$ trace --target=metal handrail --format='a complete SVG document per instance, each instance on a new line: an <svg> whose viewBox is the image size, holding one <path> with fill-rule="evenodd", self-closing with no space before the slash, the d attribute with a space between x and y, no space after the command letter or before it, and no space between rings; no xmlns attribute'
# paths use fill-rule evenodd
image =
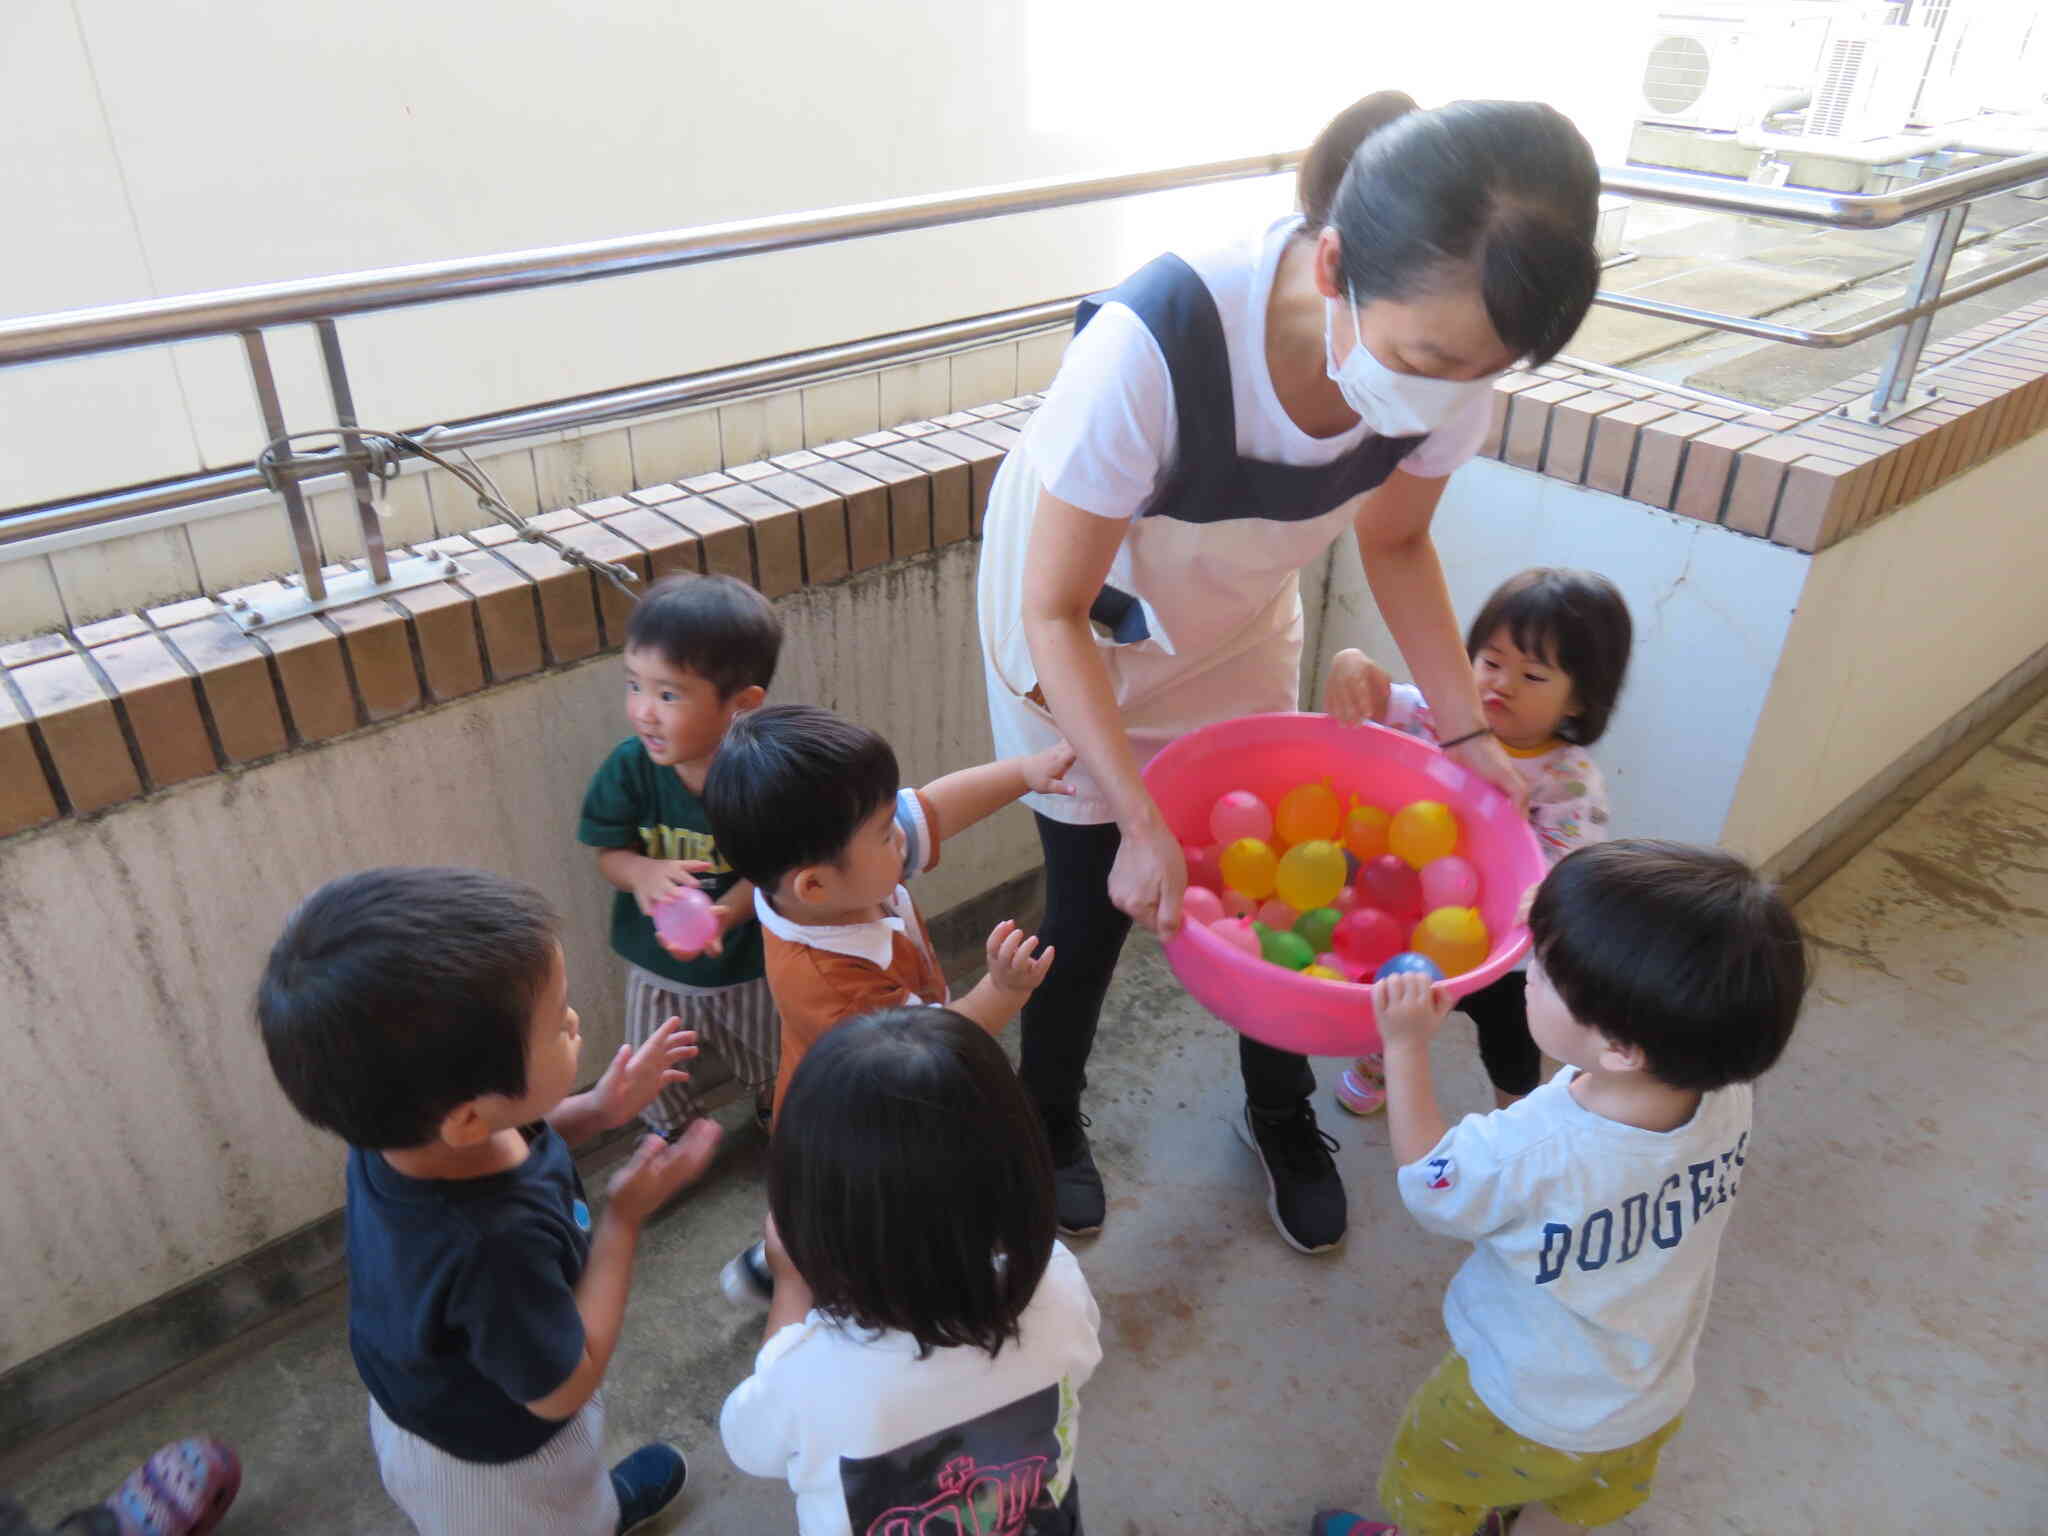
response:
<svg viewBox="0 0 2048 1536"><path fill-rule="evenodd" d="M492 255L356 272L0 321L0 368L211 336L241 336L274 439L283 434L262 333L268 327L311 322L318 330L340 421L354 425L334 318L484 295L534 289L1281 173L1300 163L1297 152L1277 152L1143 172L1052 179ZM1890 194L1854 195L1752 185L1641 167L1604 168L1603 191L1651 201L1846 229L1871 230L1934 214L1906 304L1839 331L1809 329L1601 290L1595 302L1629 312L1803 347L1836 348L1903 326L1901 341L1868 408L1874 420L1903 411L1932 314L2048 264L2048 252L2007 265L1943 291L1946 272L1971 201L2048 178L2048 151L1955 172ZM796 381L810 382L980 341L1032 334L1065 322L1074 301L1061 301L490 415L409 434L452 449L732 399ZM286 455L281 481L249 464L31 508L0 518L0 544L111 522L146 518L276 485L303 552L313 549L300 484L346 472L354 481L374 585L385 586L389 570L359 454ZM317 607L325 592L317 566L308 566L304 582Z"/></svg>
<svg viewBox="0 0 2048 1536"><path fill-rule="evenodd" d="M96 353L493 294L548 287L1158 192L1278 174L1298 164L1301 152L1277 152L1142 172L1035 180L948 194L903 198L812 212L268 284L0 321L0 366Z"/></svg>

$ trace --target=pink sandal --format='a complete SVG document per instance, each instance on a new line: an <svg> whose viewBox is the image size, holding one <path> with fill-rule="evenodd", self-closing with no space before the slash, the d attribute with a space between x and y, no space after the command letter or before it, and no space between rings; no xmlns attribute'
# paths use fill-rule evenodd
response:
<svg viewBox="0 0 2048 1536"><path fill-rule="evenodd" d="M1340 1106L1354 1115L1368 1116L1381 1112L1387 1103L1382 1057L1375 1053L1360 1058L1343 1072L1335 1090L1335 1099Z"/></svg>
<svg viewBox="0 0 2048 1536"><path fill-rule="evenodd" d="M131 1474L104 1506L115 1516L121 1536L205 1536L218 1526L239 1491L242 1474L238 1456L230 1446L211 1436L195 1436L161 1448Z"/></svg>

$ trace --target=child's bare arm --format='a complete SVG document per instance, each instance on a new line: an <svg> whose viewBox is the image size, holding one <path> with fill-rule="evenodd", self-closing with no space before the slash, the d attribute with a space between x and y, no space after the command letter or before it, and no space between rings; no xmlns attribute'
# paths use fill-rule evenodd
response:
<svg viewBox="0 0 2048 1536"><path fill-rule="evenodd" d="M1392 681L1389 673L1356 647L1338 651L1332 659L1326 675L1323 703L1324 712L1344 724L1358 724L1368 721L1382 723L1386 721L1392 697Z"/></svg>
<svg viewBox="0 0 2048 1536"><path fill-rule="evenodd" d="M1418 1161L1442 1140L1447 1128L1435 1095L1429 1057L1430 1040L1451 1006L1450 994L1421 975L1410 973L1387 977L1373 984L1373 1002L1382 1038L1391 1143L1397 1167Z"/></svg>
<svg viewBox="0 0 2048 1536"><path fill-rule="evenodd" d="M1040 949L1036 937L1024 933L1013 921L1004 919L991 933L987 942L988 971L967 996L951 1006L954 1011L980 1025L992 1034L998 1034L1014 1019L1044 977L1055 955L1051 947Z"/></svg>
<svg viewBox="0 0 2048 1536"><path fill-rule="evenodd" d="M1073 792L1063 777L1074 762L1074 750L1063 742L1039 753L957 771L930 782L920 791L931 808L939 836L950 838L1028 793L1069 794Z"/></svg>
<svg viewBox="0 0 2048 1536"><path fill-rule="evenodd" d="M538 1417L561 1422L575 1415L599 1389L616 1346L625 1309L640 1232L648 1216L708 1167L722 1134L716 1122L700 1118L672 1145L651 1134L609 1184L609 1200L599 1220L575 1297L585 1336L583 1358L562 1385L544 1397L524 1405Z"/></svg>
<svg viewBox="0 0 2048 1536"><path fill-rule="evenodd" d="M590 1090L567 1097L544 1117L571 1148L603 1132L622 1126L642 1112L667 1086L689 1080L685 1064L698 1054L696 1033L683 1028L680 1019L672 1016L636 1049L623 1043L597 1083Z"/></svg>

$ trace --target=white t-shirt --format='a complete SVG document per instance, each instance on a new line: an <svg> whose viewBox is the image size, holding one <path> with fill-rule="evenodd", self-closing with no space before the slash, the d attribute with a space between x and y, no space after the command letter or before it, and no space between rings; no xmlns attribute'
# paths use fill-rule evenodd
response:
<svg viewBox="0 0 2048 1536"><path fill-rule="evenodd" d="M735 1465L757 1477L785 1477L795 1495L800 1536L858 1536L897 1530L883 1518L894 1514L905 1531L939 1528L947 1511L962 1509L961 1530L983 1530L969 1511L993 1499L1013 1512L1036 1508L1037 1519L1001 1525L1003 1536L1067 1529L1054 1512L1073 1485L1079 1391L1100 1361L1099 1312L1075 1257L1057 1242L1046 1272L1020 1321L1021 1337L993 1357L971 1346L940 1349L919 1361L915 1341L903 1333L866 1334L813 1313L779 1331L759 1350L753 1375L729 1394L721 1414L721 1437Z"/></svg>
<svg viewBox="0 0 2048 1536"><path fill-rule="evenodd" d="M1158 342L1136 313L1120 302L1106 303L1068 347L1056 381L1028 427L1031 453L1045 487L1061 499L1103 517L1130 518L1142 510L1161 471L1173 461L1178 429L1171 378ZM1280 219L1261 234L1217 250L1184 258L1202 279L1216 303L1230 362L1238 455L1298 467L1326 465L1352 451L1369 434L1362 422L1335 437L1313 438L1291 420L1275 392L1266 363L1266 317L1279 256L1303 220L1297 215ZM1490 390L1474 389L1472 400L1402 460L1401 471L1423 478L1445 477L1474 456L1491 420Z"/></svg>
<svg viewBox="0 0 2048 1536"><path fill-rule="evenodd" d="M1727 1209L1741 1184L1751 1120L1752 1091L1740 1084L1705 1094L1691 1121L1664 1134L1625 1125L1582 1108L1568 1089L1578 1070L1567 1066L1532 1094L1509 1109L1464 1118L1426 1157L1397 1171L1400 1194L1411 1213L1428 1230L1473 1241L1474 1249L1451 1283L1444 1304L1445 1324L1483 1403L1516 1433L1547 1446L1580 1453L1619 1449L1639 1441L1681 1413L1693 1391L1695 1350L1705 1321Z"/></svg>

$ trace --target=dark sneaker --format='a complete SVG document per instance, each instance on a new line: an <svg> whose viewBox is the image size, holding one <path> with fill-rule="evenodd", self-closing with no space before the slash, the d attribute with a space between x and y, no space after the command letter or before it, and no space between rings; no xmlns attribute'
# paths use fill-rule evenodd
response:
<svg viewBox="0 0 2048 1536"><path fill-rule="evenodd" d="M1312 1254L1333 1250L1342 1243L1347 1227L1347 1200L1332 1157L1338 1142L1320 1129L1306 1098L1293 1110L1274 1117L1245 1106L1237 1122L1238 1134L1259 1157L1269 1184L1268 1210L1283 1239L1300 1252Z"/></svg>
<svg viewBox="0 0 2048 1536"><path fill-rule="evenodd" d="M681 1493L687 1478L687 1465L680 1451L664 1443L656 1442L645 1445L612 1468L610 1477L621 1510L617 1530L620 1535L640 1527L662 1512Z"/></svg>
<svg viewBox="0 0 2048 1536"><path fill-rule="evenodd" d="M1064 1235L1078 1237L1092 1236L1100 1232L1105 1220L1106 1204L1102 1180L1094 1161L1084 1128L1092 1122L1076 1110L1046 1112L1045 1122L1052 1153L1058 1231Z"/></svg>

